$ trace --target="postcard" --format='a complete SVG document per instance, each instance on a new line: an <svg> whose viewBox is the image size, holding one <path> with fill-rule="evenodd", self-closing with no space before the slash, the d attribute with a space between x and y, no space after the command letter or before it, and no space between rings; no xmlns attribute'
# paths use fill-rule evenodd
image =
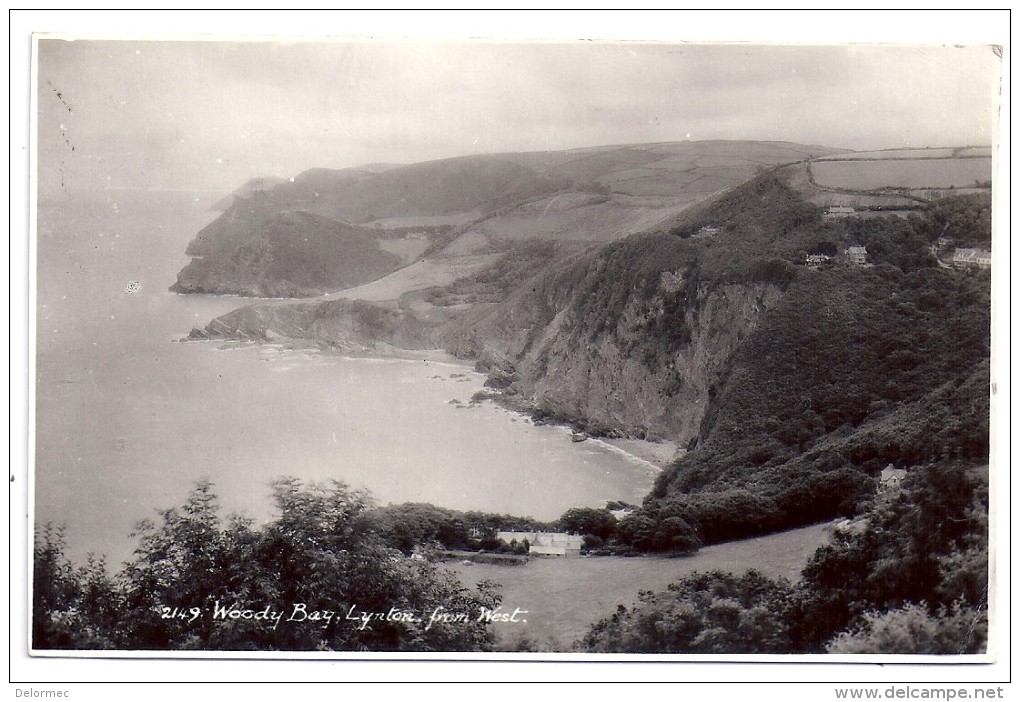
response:
<svg viewBox="0 0 1020 702"><path fill-rule="evenodd" d="M989 580L996 558L994 516L1001 471L991 424L999 348L993 343L992 284L1009 271L997 183L1003 48L995 45L843 44L222 36L33 35L30 317L30 655L41 658L221 658L371 660L993 662L1002 606Z"/></svg>

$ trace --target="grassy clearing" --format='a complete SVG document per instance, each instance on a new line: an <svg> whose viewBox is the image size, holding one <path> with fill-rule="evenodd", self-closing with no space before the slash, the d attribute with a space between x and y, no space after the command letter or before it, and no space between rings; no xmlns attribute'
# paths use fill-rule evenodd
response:
<svg viewBox="0 0 1020 702"><path fill-rule="evenodd" d="M450 285L454 280L471 274L491 264L499 257L495 253L486 255L464 256L447 259L433 259L416 262L391 274L364 285L316 298L321 300L338 299L360 299L377 302L398 300L404 293L436 286Z"/></svg>
<svg viewBox="0 0 1020 702"><path fill-rule="evenodd" d="M574 641L582 637L593 623L613 613L619 605L631 606L643 590L663 590L672 582L697 571L723 570L738 573L754 568L769 576L797 579L809 556L826 540L828 524L821 524L763 537L707 547L694 556L685 558L640 557L628 558L606 557L571 559L535 559L522 568L483 564L447 564L469 587L485 579L500 583L504 609L511 612L517 607L528 612L523 623L495 623L494 629L502 647L512 647L524 637L543 650L558 651L570 650Z"/></svg>

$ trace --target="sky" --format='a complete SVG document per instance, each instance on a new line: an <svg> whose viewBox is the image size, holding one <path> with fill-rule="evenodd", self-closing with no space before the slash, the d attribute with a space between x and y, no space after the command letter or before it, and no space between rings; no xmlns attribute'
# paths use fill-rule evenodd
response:
<svg viewBox="0 0 1020 702"><path fill-rule="evenodd" d="M230 191L252 176L292 176L312 167L344 168L367 163L407 163L477 153L548 150L609 144L716 139L782 140L860 150L867 149L992 143L1002 61L990 46L888 45L797 46L754 43L707 44L672 41L500 41L459 39L248 41L75 40L42 37L38 43L38 154L40 191L136 187Z"/></svg>

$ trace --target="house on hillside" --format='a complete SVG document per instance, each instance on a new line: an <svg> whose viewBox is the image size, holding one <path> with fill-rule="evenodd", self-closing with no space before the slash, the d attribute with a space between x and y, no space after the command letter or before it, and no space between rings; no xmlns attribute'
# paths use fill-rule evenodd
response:
<svg viewBox="0 0 1020 702"><path fill-rule="evenodd" d="M825 254L807 254L805 261L806 266L811 269L816 269L831 258L831 257Z"/></svg>
<svg viewBox="0 0 1020 702"><path fill-rule="evenodd" d="M859 245L851 245L845 252L851 263L855 265L860 265L862 266L867 264L867 252L866 247Z"/></svg>
<svg viewBox="0 0 1020 702"><path fill-rule="evenodd" d="M510 544L514 542L521 544L528 542L530 555L573 557L579 556L583 541L583 536L557 532L497 532L497 538L505 543Z"/></svg>
<svg viewBox="0 0 1020 702"><path fill-rule="evenodd" d="M847 217L853 215L856 211L853 207L847 206L829 206L823 216L828 217Z"/></svg>
<svg viewBox="0 0 1020 702"><path fill-rule="evenodd" d="M717 234L721 229L717 226L711 225L707 225L702 227L698 231L698 235L701 236L712 235Z"/></svg>
<svg viewBox="0 0 1020 702"><path fill-rule="evenodd" d="M951 259L951 264L956 267L963 268L990 268L991 264L991 252L983 250L971 248L956 248Z"/></svg>

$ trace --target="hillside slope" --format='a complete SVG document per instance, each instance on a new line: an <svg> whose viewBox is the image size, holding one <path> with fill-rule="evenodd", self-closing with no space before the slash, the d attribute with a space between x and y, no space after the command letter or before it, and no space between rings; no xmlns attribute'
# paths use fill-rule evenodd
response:
<svg viewBox="0 0 1020 702"><path fill-rule="evenodd" d="M401 257L382 249L374 232L306 212L277 212L256 196L252 201L239 199L219 218L202 230L186 249L192 260L180 273L170 291L182 293L230 293L261 297L306 297L320 294L324 291L353 286L376 279L401 267Z"/></svg>
<svg viewBox="0 0 1020 702"><path fill-rule="evenodd" d="M685 142L603 147L553 152L459 157L404 166L309 170L285 182L256 178L235 192L224 214L198 235L187 251L197 259L182 271L174 288L177 292L209 292L261 296L304 296L339 290L378 278L394 270L375 253L376 248L401 253L403 266L430 257L503 252L509 242L533 239L607 241L654 228L693 203L746 180L760 168L835 153L832 149L779 142ZM307 212L301 236L273 237L272 267L265 260L263 240L278 218ZM321 271L303 281L295 280L295 271L311 262L323 260L324 248L330 267L347 266L343 273L330 278ZM361 266L366 273L352 282L351 271ZM361 235L352 240L351 231L339 227L360 227Z"/></svg>
<svg viewBox="0 0 1020 702"><path fill-rule="evenodd" d="M391 307L358 300L333 300L324 302L277 305L252 305L240 308L213 320L203 329L194 328L188 338L193 340L226 339L257 341L273 341L281 339L307 340L330 348L354 352L362 352L434 348L434 344L428 334L429 327L416 317Z"/></svg>
<svg viewBox="0 0 1020 702"><path fill-rule="evenodd" d="M768 173L689 211L669 234L635 236L580 255L557 270L538 273L502 302L476 308L450 327L448 348L492 367L494 382L520 407L570 422L590 432L664 436L693 448L665 472L624 538L640 549L664 549L725 540L853 513L874 487L874 478L886 464L909 465L948 458L987 461L988 439L989 278L986 271L940 268L930 244L949 229L962 241L989 241L989 199L978 195L947 200L911 218L827 219L788 185L789 172ZM867 245L868 264L860 267L841 254L853 244ZM835 256L817 270L803 266L806 253L831 252Z"/></svg>

